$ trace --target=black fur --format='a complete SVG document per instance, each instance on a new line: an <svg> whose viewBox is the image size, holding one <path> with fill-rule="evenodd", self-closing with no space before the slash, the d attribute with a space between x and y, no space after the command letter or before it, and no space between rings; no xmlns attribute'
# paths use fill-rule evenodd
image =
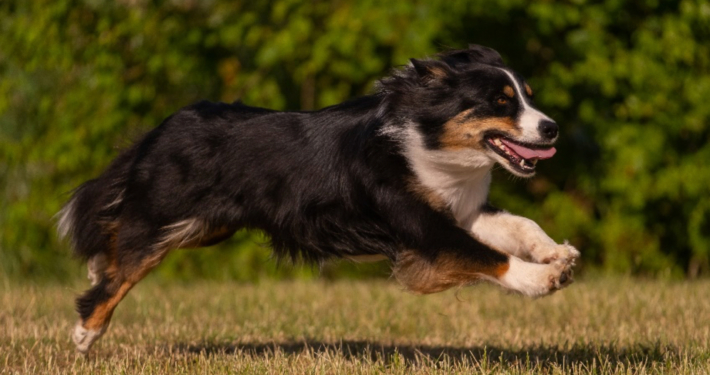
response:
<svg viewBox="0 0 710 375"><path fill-rule="evenodd" d="M89 318L93 312L96 305L106 302L115 292L115 287L110 285L111 281L105 277L96 285L87 291L83 295L76 299L76 309L79 314L81 319L85 320Z"/></svg>
<svg viewBox="0 0 710 375"><path fill-rule="evenodd" d="M436 59L415 60L378 83L376 93L314 112L281 112L234 103L200 102L177 111L126 151L122 152L100 176L81 185L60 213L59 233L71 237L75 254L89 262L90 276L95 285L75 301L81 319L72 338L83 353L103 334L119 301L173 248L206 246L222 241L241 228L259 229L269 235L276 256L316 263L332 258L349 258L365 255L382 255L391 260L395 277L412 292L431 293L481 280L504 280L511 266L509 255L481 243L470 231L474 214L494 215L500 211L485 203L488 180L470 174L488 173L496 161L516 175L532 176L536 160L549 156L554 122L545 125L547 140L537 141L538 119L550 120L534 112L522 76L511 76L498 53L486 47L472 46L468 49L445 52ZM450 178L467 186L449 189ZM514 154L513 148L528 156Z"/></svg>
<svg viewBox="0 0 710 375"><path fill-rule="evenodd" d="M381 254L394 261L403 249L414 250L432 261L443 252L473 259L486 266L507 262L507 255L486 248L457 224L449 211L436 208L410 190L414 174L404 154L401 137L396 136L410 123L416 124L429 149L439 149L444 123L466 109L475 108L474 117L515 117L522 107L514 100L505 107L492 105L508 78L497 68L504 65L497 51L474 45L469 49L442 53L437 60L417 60L379 82L377 93L314 112L280 112L239 104L201 102L181 109L120 155L101 176L80 186L65 209L68 234L72 237L76 254L86 259L110 250L119 270L132 269L159 250L156 245L166 233L166 227L184 220L197 219L208 231L219 230L229 234L242 227L260 229L269 234L276 255L316 262L335 257ZM101 283L77 301L82 318L91 314L90 301L104 299Z"/></svg>

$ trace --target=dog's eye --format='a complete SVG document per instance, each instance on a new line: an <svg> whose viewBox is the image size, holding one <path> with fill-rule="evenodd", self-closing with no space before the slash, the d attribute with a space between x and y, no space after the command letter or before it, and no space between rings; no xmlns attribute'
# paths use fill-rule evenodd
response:
<svg viewBox="0 0 710 375"><path fill-rule="evenodd" d="M496 103L500 105L504 105L508 103L508 99L502 96L497 98Z"/></svg>

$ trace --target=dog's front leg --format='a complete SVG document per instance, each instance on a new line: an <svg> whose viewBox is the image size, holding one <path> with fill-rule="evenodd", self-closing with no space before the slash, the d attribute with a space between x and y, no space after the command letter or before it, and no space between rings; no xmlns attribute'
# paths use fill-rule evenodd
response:
<svg viewBox="0 0 710 375"><path fill-rule="evenodd" d="M560 261L572 265L580 254L578 250L567 243L558 244L553 240L532 220L503 211L486 210L480 213L472 225L471 231L476 238L485 244L523 259L527 259L537 263L549 263L553 261Z"/></svg>
<svg viewBox="0 0 710 375"><path fill-rule="evenodd" d="M555 260L545 264L527 262L513 255L508 254L473 237L468 230L458 227L455 223L444 218L431 217L431 220L421 220L419 230L406 237L419 237L411 242L402 244L406 247L396 254L393 270L396 278L410 291L423 294L438 292L452 287L468 285L484 280L499 284L506 288L533 297L543 296L565 287L572 282L572 264L561 260Z"/></svg>

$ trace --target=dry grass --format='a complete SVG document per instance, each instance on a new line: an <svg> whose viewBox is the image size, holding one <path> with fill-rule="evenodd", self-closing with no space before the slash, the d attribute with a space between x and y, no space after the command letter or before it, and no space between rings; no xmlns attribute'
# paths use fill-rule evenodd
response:
<svg viewBox="0 0 710 375"><path fill-rule="evenodd" d="M412 296L391 282L271 282L254 285L216 283L162 284L154 279L139 285L119 307L108 334L97 344L88 360L75 355L68 336L75 319L71 299L87 285L78 281L74 287L62 287L7 284L0 298L0 371L4 373L106 373L191 374L195 373L432 374L436 373L587 374L609 373L616 374L710 374L710 281L687 283L608 279L580 282L551 297L535 300L508 294L494 287L482 286L427 296Z"/></svg>

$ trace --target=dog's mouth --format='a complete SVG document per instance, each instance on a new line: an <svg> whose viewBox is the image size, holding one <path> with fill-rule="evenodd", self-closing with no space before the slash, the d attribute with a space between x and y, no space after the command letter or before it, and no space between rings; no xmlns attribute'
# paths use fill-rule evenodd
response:
<svg viewBox="0 0 710 375"><path fill-rule="evenodd" d="M548 144L534 144L518 142L504 136L498 135L490 135L485 138L486 145L500 156L507 160L509 168L523 176L530 176L534 174L536 165L538 160L549 159L556 153L556 149Z"/></svg>

